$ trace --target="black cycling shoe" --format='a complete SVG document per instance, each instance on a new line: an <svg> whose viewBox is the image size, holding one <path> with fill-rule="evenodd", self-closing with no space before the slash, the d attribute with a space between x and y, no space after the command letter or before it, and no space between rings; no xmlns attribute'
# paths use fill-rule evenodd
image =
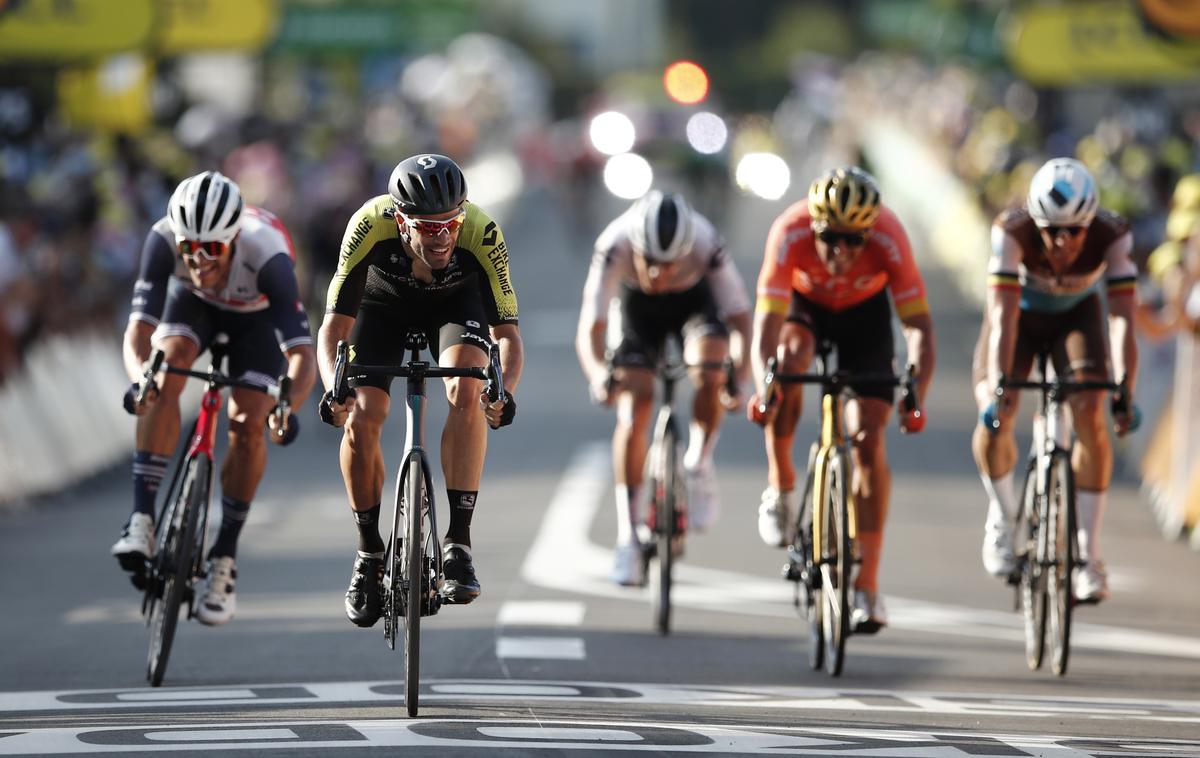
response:
<svg viewBox="0 0 1200 758"><path fill-rule="evenodd" d="M352 577L345 599L345 608L348 618L356 625L363 628L373 626L381 616L383 601L382 582L384 571L384 562L382 558L364 557L360 555L355 562Z"/></svg>
<svg viewBox="0 0 1200 758"><path fill-rule="evenodd" d="M450 545L445 548L443 555L443 569L444 581L439 592L448 604L468 604L480 595L481 587L476 577L471 555L467 549L457 545Z"/></svg>

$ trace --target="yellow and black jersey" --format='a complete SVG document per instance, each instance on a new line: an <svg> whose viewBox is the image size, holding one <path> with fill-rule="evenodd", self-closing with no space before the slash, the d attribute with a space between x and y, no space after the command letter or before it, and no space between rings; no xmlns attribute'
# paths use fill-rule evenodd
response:
<svg viewBox="0 0 1200 758"><path fill-rule="evenodd" d="M476 285L481 294L490 325L518 323L517 297L510 276L507 251L502 230L482 209L470 203L465 204L466 216L448 266L433 272L433 282L425 282L415 277L412 267L413 260L405 251L394 215L394 206L390 195L383 194L365 203L349 221L341 246L339 263L328 291L326 311L356 317L360 308L384 308L438 301L466 286Z"/></svg>

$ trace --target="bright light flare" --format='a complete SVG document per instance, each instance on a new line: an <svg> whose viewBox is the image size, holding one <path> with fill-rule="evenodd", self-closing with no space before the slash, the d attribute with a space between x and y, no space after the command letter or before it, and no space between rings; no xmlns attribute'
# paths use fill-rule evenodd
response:
<svg viewBox="0 0 1200 758"><path fill-rule="evenodd" d="M735 173L736 183L743 189L767 200L776 200L782 197L790 185L790 171L785 161L777 154L760 152L747 154L739 161Z"/></svg>
<svg viewBox="0 0 1200 758"><path fill-rule="evenodd" d="M689 145L698 152L704 154L714 154L720 152L725 146L728 136L728 129L723 119L715 114L708 112L698 112L690 117L686 126L686 133Z"/></svg>
<svg viewBox="0 0 1200 758"><path fill-rule="evenodd" d="M625 153L632 149L636 139L636 131L632 120L624 114L616 111L609 111L597 115L592 120L589 127L589 137L594 147L603 154L612 156Z"/></svg>
<svg viewBox="0 0 1200 758"><path fill-rule="evenodd" d="M653 180L653 170L647 160L641 156L633 153L626 153L609 158L604 169L604 182L607 189L616 196L628 200L634 200L644 195L651 187Z"/></svg>
<svg viewBox="0 0 1200 758"><path fill-rule="evenodd" d="M665 69L663 81L665 90L671 99L682 104L695 104L704 100L707 95L709 87L709 79L703 68L691 61L678 61L671 64Z"/></svg>

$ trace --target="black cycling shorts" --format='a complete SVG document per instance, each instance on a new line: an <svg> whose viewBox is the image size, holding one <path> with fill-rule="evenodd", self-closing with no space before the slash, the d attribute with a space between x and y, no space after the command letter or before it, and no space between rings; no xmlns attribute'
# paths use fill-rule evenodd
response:
<svg viewBox="0 0 1200 758"><path fill-rule="evenodd" d="M819 340L828 340L835 346L837 357L837 368L853 372L894 373L895 350L892 323L892 310L888 293L884 290L859 304L838 312L826 309L805 298L794 289L787 320L804 326ZM851 390L860 397L872 397L891 403L894 399L895 388L890 384L850 384Z"/></svg>
<svg viewBox="0 0 1200 758"><path fill-rule="evenodd" d="M621 319L621 341L614 353L613 365L653 368L658 365L667 335L675 335L682 342L705 336L728 337L728 329L719 317L719 309L706 280L702 279L695 286L682 292L659 294L647 294L638 289L624 287L620 297Z"/></svg>
<svg viewBox="0 0 1200 758"><path fill-rule="evenodd" d="M1018 319L1018 335L1009 379L1022 380L1028 377L1037 354L1043 348L1048 349L1057 377L1083 376L1108 377L1110 370L1104 305L1098 293L1093 293L1066 311L1056 313L1021 310ZM977 384L987 378L986 365L990 323L985 312L974 354L973 367L973 381Z"/></svg>
<svg viewBox="0 0 1200 758"><path fill-rule="evenodd" d="M486 354L490 348L491 340L483 302L477 286L468 285L460 288L443 298L388 307L363 306L357 316L350 338L353 362L365 365L400 365L410 357L404 348L409 328L421 330L426 336L431 354L436 357L449 346L460 344L474 344ZM390 393L392 378L381 375L348 380L351 387L372 386Z"/></svg>
<svg viewBox="0 0 1200 758"><path fill-rule="evenodd" d="M184 336L196 344L202 352L209 348L215 336L222 333L228 335L227 360L227 372L231 377L265 387L274 386L285 367L285 360L274 322L266 309L248 313L224 310L204 301L179 280L171 279L169 286L162 320L154 332L153 341L172 336Z"/></svg>

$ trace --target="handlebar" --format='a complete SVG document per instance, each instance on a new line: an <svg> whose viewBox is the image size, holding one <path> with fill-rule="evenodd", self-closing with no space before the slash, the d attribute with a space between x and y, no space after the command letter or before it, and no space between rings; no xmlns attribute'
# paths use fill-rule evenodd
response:
<svg viewBox="0 0 1200 758"><path fill-rule="evenodd" d="M135 396L135 405L139 406L143 404L149 392L153 390L157 390L156 376L161 368L165 358L165 353L161 349L155 351L146 366L139 386Z"/></svg>
<svg viewBox="0 0 1200 758"><path fill-rule="evenodd" d="M839 393L855 384L882 384L901 388L901 404L905 413L919 413L920 409L915 378L915 364L908 364L904 374L899 376L891 373L873 372L852 372L844 369L829 373L814 373L782 374L778 372L778 358L772 357L767 361L763 392L758 409L760 414L765 414L778 397L778 384L820 384L829 391Z"/></svg>
<svg viewBox="0 0 1200 758"><path fill-rule="evenodd" d="M373 365L351 364L349 360L349 344L343 340L338 342L335 358L333 396L338 402L343 404L351 392L348 381L351 377L360 378L371 376L438 378L459 377L476 378L487 382L486 393L490 402L508 401L504 386L498 346L493 343L489 349L489 361L487 367L441 367L421 361L413 361L399 365Z"/></svg>

